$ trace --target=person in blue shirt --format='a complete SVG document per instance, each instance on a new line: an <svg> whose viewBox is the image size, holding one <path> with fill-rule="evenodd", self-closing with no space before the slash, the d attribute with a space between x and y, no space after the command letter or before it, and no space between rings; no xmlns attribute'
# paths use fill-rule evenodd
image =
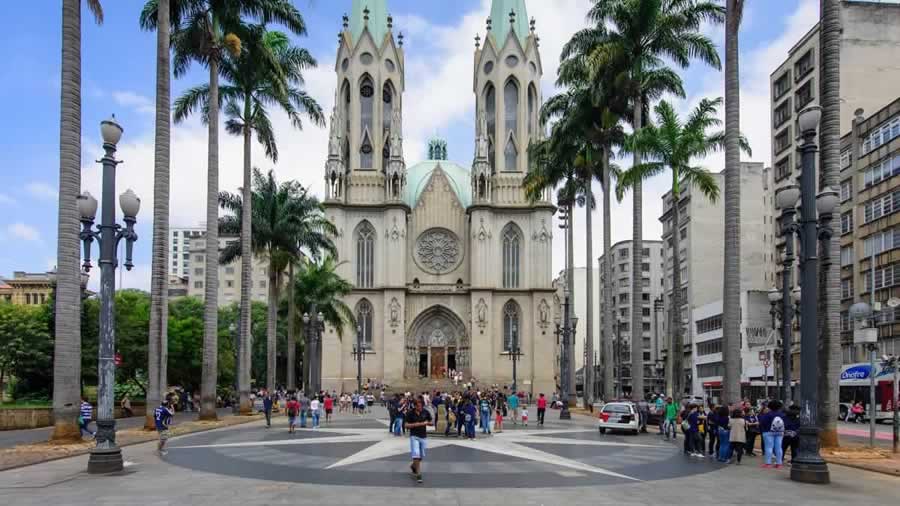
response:
<svg viewBox="0 0 900 506"><path fill-rule="evenodd" d="M90 431L88 426L92 419L93 411L92 405L83 398L80 407L79 423L80 433L82 436L86 431L91 439L95 438L95 432Z"/></svg>
<svg viewBox="0 0 900 506"><path fill-rule="evenodd" d="M269 428L271 425L271 418L273 406L273 399L271 394L267 390L263 399L263 408L266 419L266 428Z"/></svg>
<svg viewBox="0 0 900 506"><path fill-rule="evenodd" d="M697 405L692 403L689 407L689 413L686 420L688 423L686 430L686 435L688 439L689 443L688 447L689 455L695 457L704 457L704 447L699 437L699 427L702 422L702 418Z"/></svg>
<svg viewBox="0 0 900 506"><path fill-rule="evenodd" d="M475 439L475 427L476 409L474 404L468 399L466 399L462 408L463 418L465 426L465 430L467 438L473 440Z"/></svg>
<svg viewBox="0 0 900 506"><path fill-rule="evenodd" d="M479 402L480 410L480 419L482 431L485 434L490 434L491 432L490 422L492 410L491 402L488 398L486 393L483 393Z"/></svg>
<svg viewBox="0 0 900 506"><path fill-rule="evenodd" d="M512 392L507 399L507 403L508 407L511 412L512 417L514 425L517 425L518 417L519 400L518 396L516 392Z"/></svg>
<svg viewBox="0 0 900 506"><path fill-rule="evenodd" d="M166 398L160 406L155 409L154 414L155 425L159 436L158 451L161 456L165 456L168 452L165 448L170 435L170 428L172 421L174 411L172 395L167 395Z"/></svg>
<svg viewBox="0 0 900 506"><path fill-rule="evenodd" d="M782 447L785 430L785 420L786 416L782 410L782 402L775 400L768 403L768 411L758 417L759 425L765 446L764 451L765 462L762 465L763 468L771 468L773 453L775 457L775 469L781 468L783 464L783 451Z"/></svg>
<svg viewBox="0 0 900 506"><path fill-rule="evenodd" d="M791 462L795 459L799 444L800 414L800 407L797 405L791 405L788 409L784 422L785 427L782 445L782 454L786 453L787 449L790 448Z"/></svg>

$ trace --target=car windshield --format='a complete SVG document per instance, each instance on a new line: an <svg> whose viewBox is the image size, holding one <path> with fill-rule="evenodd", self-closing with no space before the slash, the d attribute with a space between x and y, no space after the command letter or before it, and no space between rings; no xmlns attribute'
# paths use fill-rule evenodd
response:
<svg viewBox="0 0 900 506"><path fill-rule="evenodd" d="M627 405L623 404L609 404L603 407L603 412L610 413L630 413L631 411Z"/></svg>

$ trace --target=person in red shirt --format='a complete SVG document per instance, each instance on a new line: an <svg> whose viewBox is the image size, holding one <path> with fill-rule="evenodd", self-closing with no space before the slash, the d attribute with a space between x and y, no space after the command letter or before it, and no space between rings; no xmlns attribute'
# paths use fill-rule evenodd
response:
<svg viewBox="0 0 900 506"><path fill-rule="evenodd" d="M537 421L539 426L543 426L547 403L546 396L541 392L537 401Z"/></svg>
<svg viewBox="0 0 900 506"><path fill-rule="evenodd" d="M324 402L324 407L326 415L325 419L326 423L330 421L333 410L333 406L334 400L330 395L326 395Z"/></svg>
<svg viewBox="0 0 900 506"><path fill-rule="evenodd" d="M286 412L288 417L289 427L289 433L295 433L296 418L300 411L300 405L295 396L291 396L290 400L286 403Z"/></svg>

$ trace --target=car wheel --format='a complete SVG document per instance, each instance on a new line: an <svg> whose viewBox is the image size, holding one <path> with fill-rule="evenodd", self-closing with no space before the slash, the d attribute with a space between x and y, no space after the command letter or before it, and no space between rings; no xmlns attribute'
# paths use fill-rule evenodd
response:
<svg viewBox="0 0 900 506"><path fill-rule="evenodd" d="M606 429L602 427L600 427L599 430L600 434L604 434L606 433Z"/></svg>

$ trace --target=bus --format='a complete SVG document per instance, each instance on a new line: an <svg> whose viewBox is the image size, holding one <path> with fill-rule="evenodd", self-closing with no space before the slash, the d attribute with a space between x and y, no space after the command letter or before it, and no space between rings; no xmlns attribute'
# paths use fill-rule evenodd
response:
<svg viewBox="0 0 900 506"><path fill-rule="evenodd" d="M848 420L851 408L855 402L860 401L865 407L865 417L869 418L871 367L869 363L856 363L843 366L840 379L839 407L841 420ZM893 383L894 367L886 367L876 364L875 369L875 381L876 423L881 422L893 420L893 401L897 399L893 392Z"/></svg>

